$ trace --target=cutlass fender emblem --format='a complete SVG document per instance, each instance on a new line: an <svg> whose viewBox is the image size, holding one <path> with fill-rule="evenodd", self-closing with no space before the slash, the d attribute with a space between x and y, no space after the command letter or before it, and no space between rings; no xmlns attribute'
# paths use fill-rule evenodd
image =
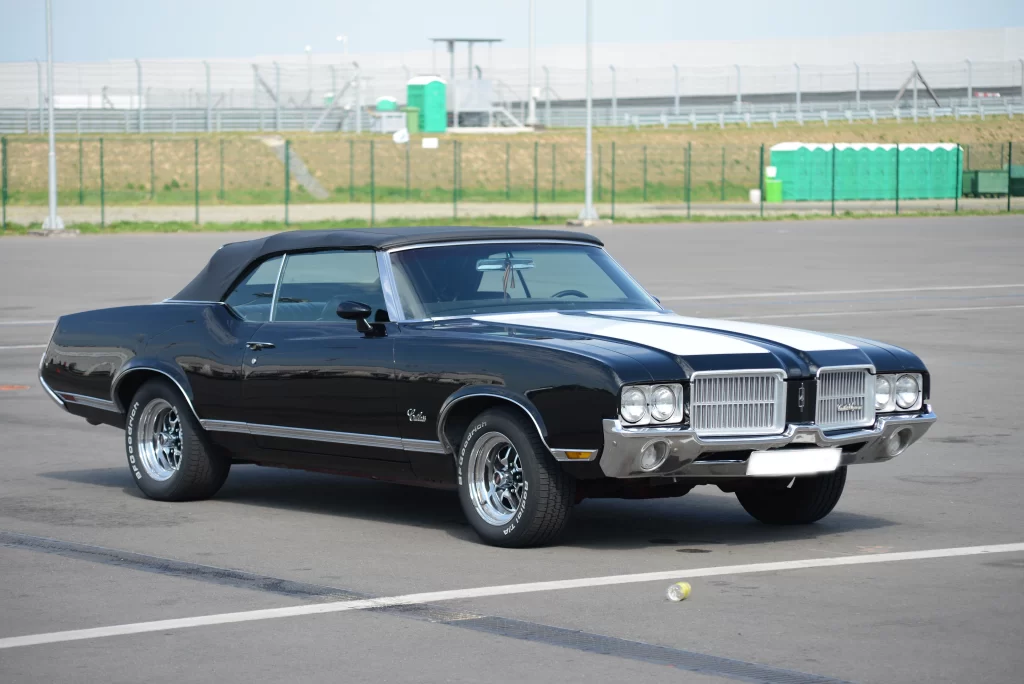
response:
<svg viewBox="0 0 1024 684"><path fill-rule="evenodd" d="M407 412L407 415L410 422L416 422L421 423L426 422L426 416L415 409L410 408Z"/></svg>

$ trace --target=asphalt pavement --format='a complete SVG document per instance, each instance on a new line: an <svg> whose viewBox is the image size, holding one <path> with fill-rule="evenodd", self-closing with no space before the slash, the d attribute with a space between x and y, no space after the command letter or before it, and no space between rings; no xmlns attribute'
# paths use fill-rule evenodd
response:
<svg viewBox="0 0 1024 684"><path fill-rule="evenodd" d="M732 496L704 486L679 499L648 501L588 500L577 507L560 545L530 550L495 549L477 542L453 493L298 471L235 466L223 490L210 501L172 504L143 499L125 465L122 433L64 414L38 387L36 365L55 316L81 309L157 301L180 290L222 242L254 235L177 234L0 239L0 682L354 681L405 682L513 681L1018 682L1024 662L1024 468L1020 340L1024 332L1024 218L1010 216L599 227L611 253L668 307L687 315L730 318L856 335L904 345L922 356L933 374L933 404L940 420L922 441L891 463L851 467L845 495L831 516L812 526L773 528L750 519ZM691 581L694 594L682 604L666 601L664 590L675 579Z"/></svg>

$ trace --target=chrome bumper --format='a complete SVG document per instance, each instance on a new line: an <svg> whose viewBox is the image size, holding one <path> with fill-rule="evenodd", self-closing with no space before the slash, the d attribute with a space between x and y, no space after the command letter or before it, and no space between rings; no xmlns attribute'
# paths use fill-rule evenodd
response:
<svg viewBox="0 0 1024 684"><path fill-rule="evenodd" d="M811 424L790 424L781 435L745 437L700 437L691 430L666 427L649 427L633 428L624 426L620 420L604 419L604 445L600 458L600 466L606 476L616 478L653 477L745 477L748 454L738 454L736 460L702 460L702 456L718 452L745 452L775 449L793 445L809 445L844 448L840 465L883 462L894 458L924 435L937 418L929 405L925 405L920 414L879 417L872 428L826 432ZM668 456L662 465L650 471L640 468L640 455L643 448L652 441L662 441L668 444ZM905 429L903 447L891 456L886 447L890 436Z"/></svg>

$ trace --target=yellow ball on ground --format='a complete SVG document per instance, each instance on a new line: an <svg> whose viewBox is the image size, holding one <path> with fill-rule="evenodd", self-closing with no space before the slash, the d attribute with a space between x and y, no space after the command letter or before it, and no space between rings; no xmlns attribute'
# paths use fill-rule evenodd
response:
<svg viewBox="0 0 1024 684"><path fill-rule="evenodd" d="M687 582L677 582L669 587L667 591L667 596L669 600L678 602L687 599L691 593L691 585Z"/></svg>

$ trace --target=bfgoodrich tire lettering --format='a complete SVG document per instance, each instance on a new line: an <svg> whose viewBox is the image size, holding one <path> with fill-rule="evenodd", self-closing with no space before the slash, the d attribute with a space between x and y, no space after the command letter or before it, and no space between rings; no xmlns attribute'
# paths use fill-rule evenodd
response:
<svg viewBox="0 0 1024 684"><path fill-rule="evenodd" d="M133 479L147 497L164 501L182 501L208 498L217 492L227 477L231 459L210 443L190 408L176 387L164 380L156 379L147 382L140 387L129 404L126 421L125 439L127 460Z"/></svg>
<svg viewBox="0 0 1024 684"><path fill-rule="evenodd" d="M527 547L549 543L559 536L567 524L575 493L575 480L563 472L542 442L533 425L515 411L499 408L485 411L471 423L457 452L457 465L460 503L472 527L487 544L506 547Z"/></svg>
<svg viewBox="0 0 1024 684"><path fill-rule="evenodd" d="M788 488L785 483L767 481L746 489L737 490L737 497L744 509L755 518L763 523L784 525L814 523L830 513L838 502L844 489L847 472L845 465L833 472L812 477L796 478Z"/></svg>

